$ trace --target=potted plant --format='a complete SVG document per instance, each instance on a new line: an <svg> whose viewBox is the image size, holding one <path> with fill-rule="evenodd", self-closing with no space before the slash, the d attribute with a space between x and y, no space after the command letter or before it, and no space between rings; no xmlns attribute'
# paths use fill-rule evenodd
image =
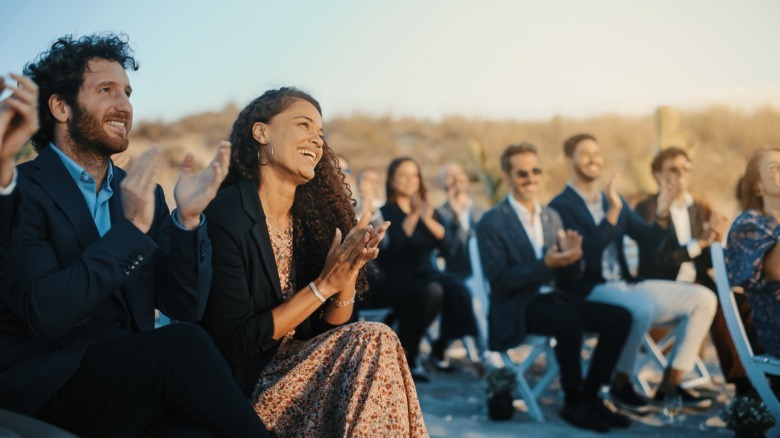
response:
<svg viewBox="0 0 780 438"><path fill-rule="evenodd" d="M516 387L516 374L514 370L506 367L490 369L487 373L485 379L485 389L487 396L488 417L492 420L503 420L510 419L514 412L513 399L513 392Z"/></svg>
<svg viewBox="0 0 780 438"><path fill-rule="evenodd" d="M749 397L736 397L730 401L726 407L720 413L720 418L725 422L727 427L735 432L735 437L745 438L750 437L764 437L767 430L776 424L775 419L761 400Z"/></svg>

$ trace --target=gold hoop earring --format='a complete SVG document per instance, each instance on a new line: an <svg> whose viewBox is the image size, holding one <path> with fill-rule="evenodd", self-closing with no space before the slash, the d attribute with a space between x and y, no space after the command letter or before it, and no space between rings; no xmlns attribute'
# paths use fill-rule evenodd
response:
<svg viewBox="0 0 780 438"><path fill-rule="evenodd" d="M270 150L269 155L269 159L265 163L261 162L260 157L260 149L262 148L258 148L257 157L259 165L262 166L268 165L272 159L273 155L273 148L272 144L269 142L265 144L260 144L261 146L266 145L268 145Z"/></svg>

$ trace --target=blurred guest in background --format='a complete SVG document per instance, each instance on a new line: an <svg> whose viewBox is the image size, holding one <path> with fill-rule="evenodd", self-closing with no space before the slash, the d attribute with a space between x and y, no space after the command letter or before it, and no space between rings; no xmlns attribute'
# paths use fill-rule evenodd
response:
<svg viewBox="0 0 780 438"><path fill-rule="evenodd" d="M379 208L383 205L384 201L381 191L381 176L379 171L372 167L367 167L358 172L356 178L357 190L355 194L357 205L356 209L359 216L368 211L372 217L372 224L379 216Z"/></svg>
<svg viewBox="0 0 780 438"><path fill-rule="evenodd" d="M542 206L537 198L541 172L535 147L527 142L507 147L500 158L504 181L510 192L506 199L488 212L478 226L478 240L485 273L491 284L490 329L490 349L500 351L515 347L530 333L554 336L556 340L555 352L560 368L561 385L564 395L563 419L575 426L603 432L613 427L628 427L631 422L629 418L609 409L598 395L603 385L608 384L631 325L631 315L626 309L615 305L592 302L564 293L556 288L553 275L576 278L583 273L581 236L572 230L564 231L560 218L554 210ZM598 344L592 356L587 374L584 380L580 357L585 330L598 334Z"/></svg>
<svg viewBox="0 0 780 438"><path fill-rule="evenodd" d="M780 245L776 245L780 238L780 147L767 147L754 152L748 162L742 184L741 213L732 224L728 234L726 253L727 263L733 286L742 287L751 307L753 315L753 323L759 343L766 353L780 357Z"/></svg>
<svg viewBox="0 0 780 438"><path fill-rule="evenodd" d="M447 253L451 241L429 201L418 163L409 157L401 157L393 160L388 168L386 185L387 203L380 209L383 217L394 224L388 232L388 245L380 252L377 262L380 271L379 278L372 280L371 289L366 301L366 307L392 307L398 317L399 334L410 364L416 363L420 340L428 327L441 309L440 337L432 344L432 354L435 360L443 361L445 351L451 340L464 336L476 336L477 330L469 291L461 280L455 276L440 272L434 264L434 251L438 249ZM418 381L427 381L428 377L420 367L414 367L412 373Z"/></svg>
<svg viewBox="0 0 780 438"><path fill-rule="evenodd" d="M702 286L663 280L638 280L629 273L623 246L623 238L627 235L638 242L639 246L657 244L667 236L670 217L669 210L671 199L664 197L658 199L654 223L648 223L632 210L617 192L615 177L609 180L606 190L602 192L598 184L604 163L600 148L593 135L580 133L565 140L563 148L570 171L570 180L564 190L550 202L550 206L558 212L566 228L575 230L581 234L585 272L581 279L573 281L561 278L558 285L563 290L591 301L620 305L632 313L633 322L629 336L618 363L611 390L612 397L623 407L640 413L649 411L649 404L633 388L631 381L640 347L649 328L653 325L675 323L675 342L669 363L654 397L659 400L679 397L686 407L708 408L713 402L694 391L680 386L684 372L692 370L702 342L711 324L717 305L717 300L710 291Z"/></svg>
<svg viewBox="0 0 780 438"><path fill-rule="evenodd" d="M435 210L451 241L448 247L449 251L440 253L445 262L445 271L465 278L472 274L468 249L468 239L475 235L477 223L484 212L482 208L475 204L468 192L469 180L468 175L458 163L446 163L439 171L438 180L441 187L447 194L447 200Z"/></svg>
<svg viewBox="0 0 780 438"><path fill-rule="evenodd" d="M666 239L659 244L639 246L639 276L646 279L655 278L704 285L715 293L717 287L707 271L713 267L708 246L724 238L726 219L714 212L702 201L694 199L689 190L691 162L686 152L678 147L670 147L658 153L652 161L651 170L660 190L668 193L651 195L636 206L636 211L648 221L654 220L659 197L664 197L672 200L669 209L671 220ZM710 331L726 381L735 384L737 396L749 395L752 388L733 343L720 306L718 306ZM737 295L743 318L749 318L750 309L743 295Z"/></svg>

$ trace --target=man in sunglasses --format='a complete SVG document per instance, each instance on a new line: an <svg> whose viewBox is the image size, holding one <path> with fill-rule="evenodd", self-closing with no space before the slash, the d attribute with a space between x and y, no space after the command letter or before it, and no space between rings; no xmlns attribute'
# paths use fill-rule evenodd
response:
<svg viewBox="0 0 780 438"><path fill-rule="evenodd" d="M567 292L591 301L620 305L632 312L633 322L627 341L617 365L617 372L611 388L612 397L621 406L639 413L649 412L648 403L636 393L631 383L639 350L645 335L652 325L675 324L675 343L661 383L655 395L657 401L680 398L685 407L708 408L713 402L692 390L680 387L683 374L692 370L700 347L715 314L717 301L713 294L702 286L665 280L643 280L633 277L628 268L623 247L623 238L627 235L638 242L639 246L653 247L664 243L670 218L671 193L667 190L661 192L654 212L655 222L649 223L642 218L617 194L615 176L609 180L605 191L601 190L599 183L604 161L596 138L589 134L578 134L566 140L563 148L570 171L570 180L565 189L550 202L550 206L559 213L566 227L576 230L581 234L585 271L582 278L559 282L560 287Z"/></svg>
<svg viewBox="0 0 780 438"><path fill-rule="evenodd" d="M573 230L564 231L561 219L555 211L541 205L537 198L541 174L536 148L528 143L508 146L501 156L502 177L510 192L505 200L486 213L478 224L477 235L484 272L491 285L489 318L489 349L499 351L518 346L529 332L556 338L555 352L560 368L561 385L565 396L562 418L577 427L603 432L613 427L628 427L630 419L606 407L598 394L602 386L608 383L631 326L631 317L629 311L615 305L592 302L561 292L556 285L556 278L579 278L583 272L581 236ZM598 335L598 344L593 354L587 374L583 380L580 357L584 331Z"/></svg>
<svg viewBox="0 0 780 438"><path fill-rule="evenodd" d="M670 205L671 225L664 245L639 246L639 275L645 278L657 278L704 285L714 292L717 288L707 271L713 267L708 247L713 243L721 240L727 224L725 218L713 211L703 202L694 198L689 191L691 162L687 153L678 147L669 147L658 153L653 160L651 166L652 173L659 186L659 194L651 195L636 206L636 211L648 220L652 220L659 198L665 196L672 200ZM751 394L752 388L736 351L719 305L710 331L724 376L727 382L735 384L737 396L747 396ZM743 295L737 295L743 315L750 315L749 306ZM661 191L670 192L666 196ZM749 318L742 319L749 322Z"/></svg>

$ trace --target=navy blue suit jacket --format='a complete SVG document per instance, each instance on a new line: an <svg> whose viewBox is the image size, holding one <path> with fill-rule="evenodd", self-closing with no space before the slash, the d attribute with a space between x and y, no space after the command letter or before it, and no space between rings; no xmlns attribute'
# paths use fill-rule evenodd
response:
<svg viewBox="0 0 780 438"><path fill-rule="evenodd" d="M211 278L211 248L204 225L190 232L173 225L161 187L157 187L155 195L155 220L146 235L123 217L120 185L126 173L116 167L111 185L114 194L110 200L111 229L101 238L80 191L56 153L48 147L41 150L37 159L19 166L18 190L22 200L19 224L14 228L9 256L18 262L18 268L13 272L10 286L0 290L0 407L32 415L76 372L87 346L154 329L154 309L158 308L174 319L182 321L196 321L203 315Z"/></svg>
<svg viewBox="0 0 780 438"><path fill-rule="evenodd" d="M598 225L594 220L584 201L568 184L565 189L550 202L549 206L558 212L566 228L575 230L583 236L583 258L585 262L585 271L581 280L572 282L561 279L558 284L561 289L575 296L586 297L596 285L605 281L602 272L602 256L607 245L613 242L616 244L618 260L623 279L634 283L637 279L632 276L628 268L623 246L623 239L626 234L641 245L650 245L665 241L667 230L654 223L648 223L632 210L625 200L616 224L612 225L604 217ZM603 210L608 212L609 206L605 196L601 194Z"/></svg>
<svg viewBox="0 0 780 438"><path fill-rule="evenodd" d="M525 313L527 305L536 297L542 285L552 282L554 278L567 278L575 282L582 273L582 266L579 262L554 271L549 269L542 260L536 257L533 246L523 226L507 199L499 204L484 215L477 226L477 237L484 273L490 283L490 305L488 319L489 349L499 351L514 347L521 343L527 334ZM563 228L561 220L554 210L543 207L541 215L544 238L544 251L557 244L557 230Z"/></svg>

